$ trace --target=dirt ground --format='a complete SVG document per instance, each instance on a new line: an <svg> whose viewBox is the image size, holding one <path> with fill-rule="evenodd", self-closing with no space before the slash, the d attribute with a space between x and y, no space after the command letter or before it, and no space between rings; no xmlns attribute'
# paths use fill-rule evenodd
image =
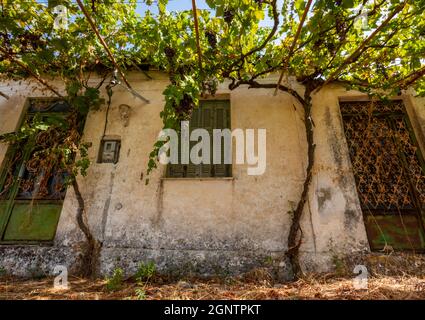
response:
<svg viewBox="0 0 425 320"><path fill-rule="evenodd" d="M60 289L54 288L54 277L49 277L34 279L24 279L11 276L6 273L0 274L0 299L28 299L33 300L42 299L81 300L117 300L121 299L154 300L166 299L177 300L206 300L235 299L239 300L282 299L292 300L297 299L331 299L362 300L421 299L425 299L425 254L390 253L390 254L372 253L359 258L341 259L335 257L333 273L308 275L297 281L285 283L277 282L270 268L257 268L237 277L218 277L210 279L201 279L189 276L176 278L171 276L159 275L155 270L142 282L134 280L135 275L127 280L121 275L119 281L111 282L111 278L92 280L74 277L70 277L68 283L68 289ZM359 282L355 282L354 265L367 265L368 276L367 289L359 289Z"/></svg>
<svg viewBox="0 0 425 320"><path fill-rule="evenodd" d="M77 300L122 299L175 299L179 300L206 299L340 299L425 299L425 278L411 276L399 277L392 277L388 276L369 278L367 289L355 289L352 278L342 278L331 275L323 275L314 277L309 277L290 283L273 283L267 280L261 280L251 281L232 278L204 280L196 279L165 283L155 280L141 286L131 280L124 281L121 287L115 291L107 291L105 280L90 280L78 278L70 278L68 290L61 290L53 288L53 278L47 278L36 280L27 280L8 277L0 279L0 299L66 299Z"/></svg>

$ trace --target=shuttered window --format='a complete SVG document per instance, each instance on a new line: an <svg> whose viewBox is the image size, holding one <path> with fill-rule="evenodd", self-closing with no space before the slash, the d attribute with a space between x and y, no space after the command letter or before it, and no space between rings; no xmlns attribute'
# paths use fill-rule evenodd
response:
<svg viewBox="0 0 425 320"><path fill-rule="evenodd" d="M210 138L210 164L193 164L189 159L189 164L181 164L181 141L179 141L179 164L168 164L167 177L177 178L212 177L231 177L231 164L224 164L224 140L221 144L221 164L213 164L213 129L230 129L230 104L228 100L206 100L200 102L200 107L193 111L191 119L189 123L190 129L190 133L195 129L202 128L208 131ZM190 141L189 150L191 150L198 142L196 141Z"/></svg>

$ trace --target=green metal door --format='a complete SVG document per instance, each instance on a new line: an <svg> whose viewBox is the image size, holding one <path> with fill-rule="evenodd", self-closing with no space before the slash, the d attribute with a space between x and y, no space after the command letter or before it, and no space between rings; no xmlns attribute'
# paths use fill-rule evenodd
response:
<svg viewBox="0 0 425 320"><path fill-rule="evenodd" d="M33 165L38 163L33 161L38 151L51 148L51 145L43 145L38 141L36 136L33 141L21 141L10 146L8 150L4 164L0 171L0 243L43 242L49 242L54 239L65 195L64 175L58 166L52 167L51 178L45 179L45 183L41 183L43 177L47 177L44 172L34 174ZM23 125L28 122L37 114L46 117L50 115L54 117L65 117L68 106L60 101L49 99L41 102L37 99L30 99L28 112L23 120Z"/></svg>
<svg viewBox="0 0 425 320"><path fill-rule="evenodd" d="M22 203L18 202L14 206L4 234L3 241L51 241L54 237L62 206L57 203L47 203L37 202L33 203L23 202Z"/></svg>

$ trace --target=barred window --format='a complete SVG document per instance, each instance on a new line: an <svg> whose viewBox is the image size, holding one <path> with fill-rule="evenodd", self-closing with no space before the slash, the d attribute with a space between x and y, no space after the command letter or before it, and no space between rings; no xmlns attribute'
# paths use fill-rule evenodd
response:
<svg viewBox="0 0 425 320"><path fill-rule="evenodd" d="M391 101L341 102L340 105L343 118L344 128L355 178L357 190L364 216L369 241L372 249L379 250L389 246L396 250L412 250L421 251L425 249L424 219L425 215L425 169L424 160L418 145L402 100Z"/></svg>

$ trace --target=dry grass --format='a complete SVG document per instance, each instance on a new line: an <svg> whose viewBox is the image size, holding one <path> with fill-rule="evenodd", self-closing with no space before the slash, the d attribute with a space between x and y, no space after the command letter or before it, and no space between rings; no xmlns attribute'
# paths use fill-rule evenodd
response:
<svg viewBox="0 0 425 320"><path fill-rule="evenodd" d="M176 280L163 276L155 275L148 284L143 285L145 299L207 300L232 299L242 300L281 299L345 299L349 300L425 299L425 255L405 254L379 254L374 253L350 260L337 260L334 274L314 275L308 275L298 281L289 283L276 283L268 268L261 268L255 269L239 277L206 279L190 278ZM106 290L106 281L102 279L92 280L73 277L69 278L69 290L58 290L53 288L53 278L35 279L21 279L8 276L0 279L0 299L68 299L72 300L125 299L138 299L137 289L142 288L133 280L129 279L124 282L119 290L112 292ZM368 288L360 290L354 288L353 275L353 266L359 264L365 264L370 274L368 282Z"/></svg>
<svg viewBox="0 0 425 320"><path fill-rule="evenodd" d="M352 278L342 278L331 275L321 275L323 276L307 277L296 282L279 284L266 280L244 280L235 278L203 280L199 279L188 279L184 281L164 283L152 283L145 286L146 299L180 299L184 300L195 299L425 299L425 278L413 276L391 276L373 277L369 279L367 290L356 290L353 286ZM78 278L71 278L69 282L71 287L67 290L54 290L53 285L53 278L48 278L37 280L24 280L9 277L0 280L0 299L83 299L137 299L136 291L137 285L134 281L127 280L119 291L109 292L105 289L106 280L90 280Z"/></svg>

